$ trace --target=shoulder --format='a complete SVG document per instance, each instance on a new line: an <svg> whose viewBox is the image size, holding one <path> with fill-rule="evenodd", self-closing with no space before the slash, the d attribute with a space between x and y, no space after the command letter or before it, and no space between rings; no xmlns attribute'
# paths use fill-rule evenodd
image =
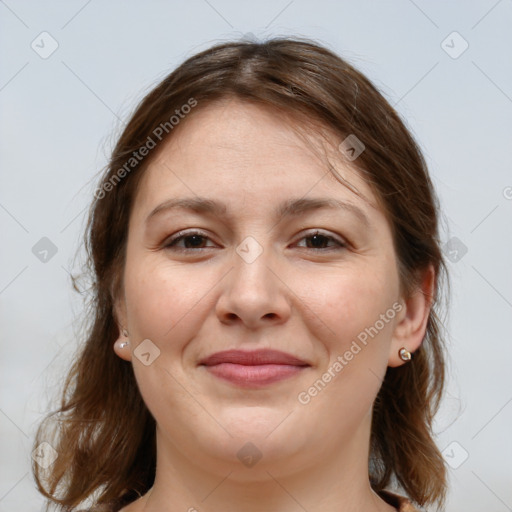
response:
<svg viewBox="0 0 512 512"><path fill-rule="evenodd" d="M380 497L389 504L396 508L398 512L420 512L411 502L408 498L399 495L391 492L387 490L382 490L377 492Z"/></svg>

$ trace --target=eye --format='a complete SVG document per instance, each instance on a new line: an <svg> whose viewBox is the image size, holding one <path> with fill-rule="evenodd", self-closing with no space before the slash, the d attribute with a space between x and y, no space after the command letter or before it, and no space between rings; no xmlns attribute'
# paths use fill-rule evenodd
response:
<svg viewBox="0 0 512 512"><path fill-rule="evenodd" d="M164 245L164 248L170 248L184 251L196 249L202 249L210 247L204 247L204 242L209 239L204 233L197 231L192 231L187 233L181 232L178 233L167 241ZM183 241L186 247L178 246L178 242L179 243Z"/></svg>
<svg viewBox="0 0 512 512"><path fill-rule="evenodd" d="M306 243L307 248L315 249L320 250L332 250L341 249L347 247L347 245L343 240L339 240L335 237L329 235L323 234L318 231L316 231L305 236L301 240L309 240L310 244ZM328 247L324 247L326 243L330 242L334 242L335 246Z"/></svg>

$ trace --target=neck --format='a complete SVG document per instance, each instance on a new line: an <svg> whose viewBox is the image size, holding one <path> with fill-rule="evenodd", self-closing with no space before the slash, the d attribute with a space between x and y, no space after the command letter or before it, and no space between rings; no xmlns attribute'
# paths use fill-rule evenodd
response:
<svg viewBox="0 0 512 512"><path fill-rule="evenodd" d="M311 512L397 512L371 489L368 476L368 451L371 420L370 414L359 430L349 443L328 447L325 452L315 454L315 463L307 465L301 462L301 457L288 456L285 466L282 460L265 457L249 468L239 464L200 460L185 453L157 428L157 467L154 485L147 494L124 510L128 512L174 512L178 510L193 512L204 510L219 512L232 509L248 512L295 512L300 509Z"/></svg>

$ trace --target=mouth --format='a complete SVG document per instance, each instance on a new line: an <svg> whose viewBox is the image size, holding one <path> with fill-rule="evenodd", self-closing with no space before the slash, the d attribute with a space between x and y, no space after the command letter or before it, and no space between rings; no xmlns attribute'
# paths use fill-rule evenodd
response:
<svg viewBox="0 0 512 512"><path fill-rule="evenodd" d="M216 377L241 387L250 388L266 386L298 375L310 366L307 362L292 355L279 351L269 349L253 351L229 350L213 354L200 362L200 366L204 366L209 373Z"/></svg>

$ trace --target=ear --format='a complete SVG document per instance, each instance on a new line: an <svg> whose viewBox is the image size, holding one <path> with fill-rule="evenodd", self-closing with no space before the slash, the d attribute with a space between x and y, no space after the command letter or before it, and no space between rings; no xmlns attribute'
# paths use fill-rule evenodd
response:
<svg viewBox="0 0 512 512"><path fill-rule="evenodd" d="M431 309L435 287L435 272L433 266L429 265L427 269L422 272L418 286L408 298L402 298L401 303L403 307L398 314L390 348L388 366L392 367L396 367L406 363L399 357L399 350L404 347L412 354L420 347L425 335L429 316Z"/></svg>
<svg viewBox="0 0 512 512"><path fill-rule="evenodd" d="M114 343L113 349L117 356L124 360L131 361L132 357L132 349L129 338L129 334L125 336L126 332L129 332L127 326L127 321L126 306L124 296L122 296L114 301L114 309L113 313L117 324L119 334L118 337ZM122 334L124 330L125 334Z"/></svg>

